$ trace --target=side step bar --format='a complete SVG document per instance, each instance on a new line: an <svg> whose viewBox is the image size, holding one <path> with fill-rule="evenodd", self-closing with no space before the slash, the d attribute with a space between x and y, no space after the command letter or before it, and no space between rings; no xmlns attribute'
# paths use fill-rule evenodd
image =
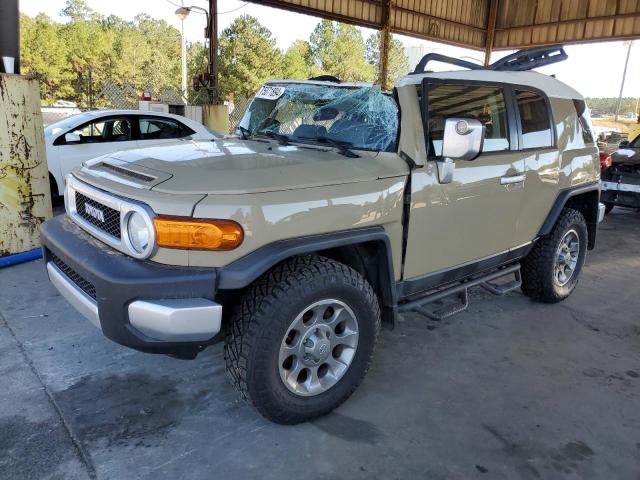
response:
<svg viewBox="0 0 640 480"><path fill-rule="evenodd" d="M520 264L518 263L499 269L439 290L436 290L402 304L398 307L399 312L415 311L435 320L439 321L466 310L468 307L468 289L475 286L481 286L493 294L498 295L503 295L520 287L522 283L520 269ZM432 303L456 296L459 303L450 303L435 310L430 310L424 307ZM493 281L508 275L515 275L515 279L510 282L498 284Z"/></svg>

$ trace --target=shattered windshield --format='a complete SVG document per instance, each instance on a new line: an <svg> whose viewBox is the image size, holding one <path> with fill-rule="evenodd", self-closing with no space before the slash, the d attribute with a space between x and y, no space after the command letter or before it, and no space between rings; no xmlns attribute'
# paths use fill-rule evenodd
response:
<svg viewBox="0 0 640 480"><path fill-rule="evenodd" d="M398 125L398 111L396 103L391 96L382 92L379 87L345 87L326 85L291 83L274 83L265 85L256 95L243 117L239 129L242 136L268 136L283 141L292 141L346 146L350 148L379 151L394 151Z"/></svg>

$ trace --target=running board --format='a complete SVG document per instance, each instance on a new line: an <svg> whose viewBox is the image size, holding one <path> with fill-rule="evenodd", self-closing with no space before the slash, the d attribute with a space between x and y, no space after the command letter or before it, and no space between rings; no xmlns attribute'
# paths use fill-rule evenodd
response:
<svg viewBox="0 0 640 480"><path fill-rule="evenodd" d="M516 264L461 282L452 286L430 292L422 296L399 305L398 312L415 311L437 321L443 320L451 316L464 311L468 308L468 289L475 286L481 286L494 295L503 295L521 287L520 263ZM457 296L455 303L450 302L434 310L426 308L426 305ZM497 284L495 281L508 275L515 275L515 279L510 282Z"/></svg>

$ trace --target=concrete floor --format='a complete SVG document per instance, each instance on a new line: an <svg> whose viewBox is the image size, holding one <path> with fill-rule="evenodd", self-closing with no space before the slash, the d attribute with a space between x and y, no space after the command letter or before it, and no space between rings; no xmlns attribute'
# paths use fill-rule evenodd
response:
<svg viewBox="0 0 640 480"><path fill-rule="evenodd" d="M415 314L405 315L394 331L384 331L371 372L354 396L336 412L313 423L288 428L268 423L242 402L225 380L221 345L211 348L192 362L134 352L110 342L68 306L48 282L41 261L0 270L0 478L201 479L338 479L545 478L640 479L640 215L617 209L602 224L597 249L589 254L579 287L569 300L554 306L535 304L518 292L499 298L474 290L470 310L439 324Z"/></svg>

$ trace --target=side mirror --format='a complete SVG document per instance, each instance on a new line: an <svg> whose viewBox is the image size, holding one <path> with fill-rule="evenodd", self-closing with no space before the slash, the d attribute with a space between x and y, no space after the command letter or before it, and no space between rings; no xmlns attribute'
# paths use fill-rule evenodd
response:
<svg viewBox="0 0 640 480"><path fill-rule="evenodd" d="M484 139L484 127L477 119L457 118L448 118L445 123L442 150L442 156L446 158L450 158L454 160L474 160L481 152Z"/></svg>
<svg viewBox="0 0 640 480"><path fill-rule="evenodd" d="M442 147L442 161L438 162L438 173L440 183L450 183L453 179L453 174L455 167L454 160L473 160L481 153L484 139L484 127L477 119L459 118L448 118L445 123Z"/></svg>
<svg viewBox="0 0 640 480"><path fill-rule="evenodd" d="M81 142L81 138L80 135L73 132L72 132L65 134L65 141L67 144L70 143L77 143Z"/></svg>
<svg viewBox="0 0 640 480"><path fill-rule="evenodd" d="M620 148L628 148L630 143L628 140L623 140L625 141L621 141L618 146Z"/></svg>

